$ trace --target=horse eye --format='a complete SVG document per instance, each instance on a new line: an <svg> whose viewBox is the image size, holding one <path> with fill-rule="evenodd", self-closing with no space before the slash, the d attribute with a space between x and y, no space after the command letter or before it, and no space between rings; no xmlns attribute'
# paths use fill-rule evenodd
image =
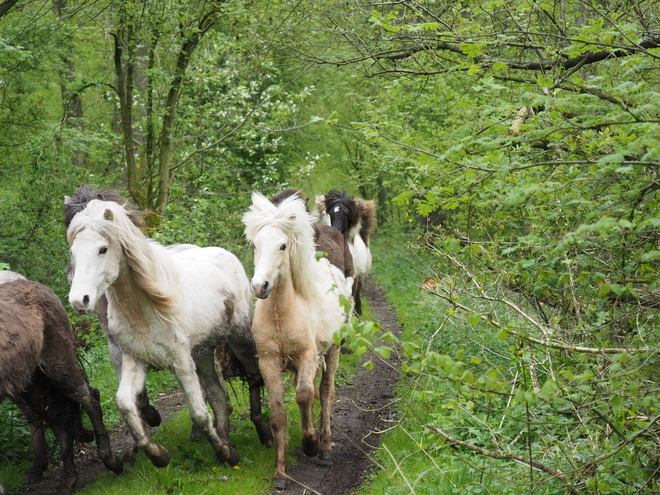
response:
<svg viewBox="0 0 660 495"><path fill-rule="evenodd" d="M99 251L99 255L102 255L107 253L108 249L107 247L101 247Z"/></svg>
<svg viewBox="0 0 660 495"><path fill-rule="evenodd" d="M286 248L286 244L283 244L280 248L281 251L284 251Z"/></svg>

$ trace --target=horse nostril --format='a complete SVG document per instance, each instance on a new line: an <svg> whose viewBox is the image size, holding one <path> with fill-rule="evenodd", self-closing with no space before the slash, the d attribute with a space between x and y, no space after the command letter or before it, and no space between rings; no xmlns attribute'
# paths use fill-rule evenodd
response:
<svg viewBox="0 0 660 495"><path fill-rule="evenodd" d="M86 307L89 303L89 297L90 296L86 295L83 297L83 301L82 301L84 306Z"/></svg>
<svg viewBox="0 0 660 495"><path fill-rule="evenodd" d="M268 289L269 283L268 281L265 281L262 286L262 291L266 291Z"/></svg>

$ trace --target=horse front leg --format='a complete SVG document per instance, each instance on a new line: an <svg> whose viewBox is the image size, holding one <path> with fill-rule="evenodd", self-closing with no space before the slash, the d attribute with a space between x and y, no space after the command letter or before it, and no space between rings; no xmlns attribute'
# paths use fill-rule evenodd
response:
<svg viewBox="0 0 660 495"><path fill-rule="evenodd" d="M329 460L332 447L331 416L333 406L335 398L335 376L339 361L340 349L339 345L332 345L325 356L325 367L323 371L320 388L321 414L321 428L320 435L321 451L319 455L320 459L325 460Z"/></svg>
<svg viewBox="0 0 660 495"><path fill-rule="evenodd" d="M31 435L31 440L33 456L33 462L31 466L28 470L24 478L24 484L29 485L36 484L43 476L43 472L48 468L48 458L47 445L45 435L45 425L43 421L36 419L36 415L30 407L21 403L19 407L27 420Z"/></svg>
<svg viewBox="0 0 660 495"><path fill-rule="evenodd" d="M135 447L126 450L123 459L124 463L133 463L135 454L136 448L142 449L155 467L166 467L170 461L170 456L167 450L158 444L150 441L145 431L139 412L136 401L139 392L145 388L147 370L143 364L138 362L130 355L123 354L121 379L116 396L116 401L118 409L129 429L135 442Z"/></svg>
<svg viewBox="0 0 660 495"><path fill-rule="evenodd" d="M306 455L310 457L317 455L319 452L319 442L315 430L313 412L313 403L315 392L314 382L317 369L317 359L314 352L309 351L301 355L298 361L297 366L296 399L300 410L303 441L303 450Z"/></svg>
<svg viewBox="0 0 660 495"><path fill-rule="evenodd" d="M55 491L55 495L70 495L77 481L77 474L74 462L73 441L74 437L75 425L72 417L68 417L64 419L64 425L53 426L52 428L60 446L63 470L60 482Z"/></svg>
<svg viewBox="0 0 660 495"><path fill-rule="evenodd" d="M119 346L112 335L109 331L109 325L107 313L108 304L106 295L104 294L99 298L96 308L98 318L102 328L107 338L108 344L109 354L117 377L118 383L121 381L123 354ZM152 427L160 426L161 418L159 412L150 403L144 387L137 396L137 405L141 416L148 425Z"/></svg>
<svg viewBox="0 0 660 495"><path fill-rule="evenodd" d="M229 442L225 431L225 438L221 437L214 427L212 419L209 413L197 373L195 363L190 355L180 356L173 368L188 405L191 419L196 427L199 428L212 445L218 459L233 466L239 463L240 457L238 453ZM205 370L211 366L215 373L215 364L212 354L199 360L207 375L204 379L208 381L210 372ZM223 412L213 411L226 417L226 400L224 406L218 406L217 397L222 394L216 390L211 391L216 394L216 407L224 407ZM228 428L222 424L221 427Z"/></svg>
<svg viewBox="0 0 660 495"><path fill-rule="evenodd" d="M275 485L278 490L282 490L286 488L288 478L286 474L287 427L287 416L284 404L284 389L282 379L282 373L279 355L269 356L263 356L259 357L259 366L268 394L271 413L270 417L271 427L274 438L276 450L275 471L273 478Z"/></svg>

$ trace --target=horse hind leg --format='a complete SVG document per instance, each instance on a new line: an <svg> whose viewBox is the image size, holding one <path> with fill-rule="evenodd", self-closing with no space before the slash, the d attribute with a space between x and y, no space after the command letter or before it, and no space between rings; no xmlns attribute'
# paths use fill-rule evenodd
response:
<svg viewBox="0 0 660 495"><path fill-rule="evenodd" d="M196 359L196 364L199 380L215 415L215 422L214 429L209 429L210 420L202 394L202 402L206 415L200 414L192 410L194 405L190 404L191 417L196 426L203 432L213 447L219 460L226 462L232 466L237 465L240 459L239 454L229 441L229 427L228 414L231 410L227 390L222 376L218 375L215 366L215 361L213 353L208 353Z"/></svg>
<svg viewBox="0 0 660 495"><path fill-rule="evenodd" d="M73 445L75 426L75 418L72 416L65 419L65 425L61 426L53 426L53 430L60 446L63 469L61 480L55 491L55 495L68 495L72 493L77 480L77 472L75 468L74 459Z"/></svg>
<svg viewBox="0 0 660 495"><path fill-rule="evenodd" d="M234 341L230 342L230 349L245 371L249 388L250 406L250 417L257 432L261 444L269 447L273 445L274 440L270 425L264 420L262 411L261 392L264 386L264 382L259 369L259 362L256 354L256 350L253 342L243 338L243 341ZM244 335L251 335L250 331ZM225 360L232 358L228 356Z"/></svg>
<svg viewBox="0 0 660 495"><path fill-rule="evenodd" d="M353 296L355 304L354 309L355 313L359 318L362 314L362 307L361 296L363 284L364 275L360 275L355 278L353 286Z"/></svg>

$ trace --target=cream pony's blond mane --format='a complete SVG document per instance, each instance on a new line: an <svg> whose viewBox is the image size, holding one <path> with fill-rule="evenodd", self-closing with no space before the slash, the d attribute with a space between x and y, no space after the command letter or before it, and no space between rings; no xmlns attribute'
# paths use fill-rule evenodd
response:
<svg viewBox="0 0 660 495"><path fill-rule="evenodd" d="M246 226L245 235L251 242L262 228L269 225L275 225L285 233L291 242L289 253L292 280L295 289L302 297L309 298L315 296L317 291L315 279L317 272L316 268L313 221L307 212L305 204L297 194L287 197L277 206L258 192L253 192L252 197L252 204L248 212L243 214L243 222Z"/></svg>
<svg viewBox="0 0 660 495"><path fill-rule="evenodd" d="M156 310L166 319L171 319L179 310L177 299L179 288L178 282L166 265L164 261L151 246L159 244L148 240L131 219L132 212L128 211L120 204L111 201L91 200L85 208L74 216L67 230L67 240L71 245L79 232L90 228L107 238L119 242L136 285L144 291Z"/></svg>

